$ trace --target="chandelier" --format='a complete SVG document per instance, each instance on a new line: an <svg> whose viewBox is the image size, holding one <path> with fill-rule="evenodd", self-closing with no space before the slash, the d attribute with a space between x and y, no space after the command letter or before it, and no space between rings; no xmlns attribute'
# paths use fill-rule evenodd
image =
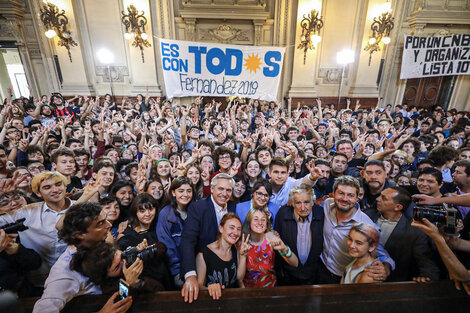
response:
<svg viewBox="0 0 470 313"><path fill-rule="evenodd" d="M383 13L378 17L374 17L373 22L371 25L371 29L372 33L370 37L367 45L364 50L370 52L369 61L369 67L371 63L371 58L373 53L381 50L380 43L382 43L385 45L389 44L391 40L389 35L394 27L394 19L391 12L391 6L390 2L386 2L383 7L382 10Z"/></svg>
<svg viewBox="0 0 470 313"><path fill-rule="evenodd" d="M312 10L308 15L304 15L300 25L302 29L301 38L301 42L297 48L299 49L303 49L304 53L304 65L306 61L306 55L308 50L314 50L317 44L321 41L321 36L318 34L323 26L323 21L321 15L319 18L319 12L316 10Z"/></svg>
<svg viewBox="0 0 470 313"><path fill-rule="evenodd" d="M63 10L60 12L59 8L55 4L45 1L40 11L40 18L44 25L46 30L45 34L47 38L52 38L56 36L59 38L58 45L66 48L67 49L70 62L72 62L72 58L70 48L78 44L71 38L71 33L68 29L68 19L65 15L65 11Z"/></svg>
<svg viewBox="0 0 470 313"><path fill-rule="evenodd" d="M139 15L138 11L134 5L130 5L127 7L128 15L122 10L122 16L121 20L126 28L126 32L124 36L126 40L133 40L132 44L134 47L138 47L141 51L142 61L144 64L144 53L143 51L144 47L149 47L151 46L148 40L148 35L145 31L145 27L147 24L147 20L145 16L145 12L143 10Z"/></svg>

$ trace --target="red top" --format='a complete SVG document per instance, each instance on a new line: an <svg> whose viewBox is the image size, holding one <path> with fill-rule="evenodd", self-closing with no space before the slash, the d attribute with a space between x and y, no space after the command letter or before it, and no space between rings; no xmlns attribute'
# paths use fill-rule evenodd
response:
<svg viewBox="0 0 470 313"><path fill-rule="evenodd" d="M261 245L253 245L252 244L247 256L246 267L247 267L245 276L243 281L245 288L274 287L277 280L274 269L275 252L271 248L266 238Z"/></svg>

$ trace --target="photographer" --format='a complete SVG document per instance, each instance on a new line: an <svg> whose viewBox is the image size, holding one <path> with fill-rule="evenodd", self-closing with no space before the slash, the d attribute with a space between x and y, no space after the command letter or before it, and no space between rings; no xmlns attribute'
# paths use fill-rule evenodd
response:
<svg viewBox="0 0 470 313"><path fill-rule="evenodd" d="M144 262L140 258L136 258L135 262L128 266L127 262L124 258L122 251L118 250L111 244L105 242L101 242L89 248L85 247L79 248L72 258L70 263L71 269L80 273L86 277L94 284L100 287L105 294L108 290L113 291L118 288L118 280L115 278L124 277L125 281L131 288L150 291L144 281L139 278L144 268ZM147 248L147 241L145 240L136 247L139 252Z"/></svg>
<svg viewBox="0 0 470 313"><path fill-rule="evenodd" d="M156 244L156 254L147 261L142 275L147 285L152 285L153 291L168 290L171 286L170 273L167 265L166 256L166 246L162 243L158 241L156 233L156 226L157 218L156 203L153 197L145 193L137 196L133 201L130 207L129 216L129 225L131 226L124 230L123 235L118 242L120 250L124 251L129 247L134 247L146 239L149 244Z"/></svg>
<svg viewBox="0 0 470 313"><path fill-rule="evenodd" d="M470 270L466 269L464 265L460 262L447 244L446 240L435 225L425 218L423 218L421 222L414 220L411 225L421 230L429 236L435 243L438 249L440 255L449 273L450 279L454 280L456 288L460 290L462 285L469 296L470 294ZM465 241L460 244L466 251L470 253L470 241ZM452 238L448 241L453 241L457 239Z"/></svg>
<svg viewBox="0 0 470 313"><path fill-rule="evenodd" d="M67 302L77 296L87 294L102 294L101 288L80 273L70 269L70 262L76 252L77 248L90 248L99 243L104 241L109 231L111 225L106 219L106 215L101 209L99 204L87 202L78 204L70 208L65 215L62 226L58 233L61 240L69 245L65 251L59 258L52 268L46 281L43 295L35 304L33 313L56 313L63 309ZM126 312L130 307L132 303L132 297L113 303L119 293L117 292L112 295L99 313L120 312Z"/></svg>

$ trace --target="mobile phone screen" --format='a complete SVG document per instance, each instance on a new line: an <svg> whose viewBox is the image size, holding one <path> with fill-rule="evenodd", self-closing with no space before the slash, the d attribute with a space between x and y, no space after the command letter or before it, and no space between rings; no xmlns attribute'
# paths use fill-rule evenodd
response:
<svg viewBox="0 0 470 313"><path fill-rule="evenodd" d="M129 288L127 284L121 280L120 279L119 286L119 294L121 299L124 299L128 297L129 293Z"/></svg>

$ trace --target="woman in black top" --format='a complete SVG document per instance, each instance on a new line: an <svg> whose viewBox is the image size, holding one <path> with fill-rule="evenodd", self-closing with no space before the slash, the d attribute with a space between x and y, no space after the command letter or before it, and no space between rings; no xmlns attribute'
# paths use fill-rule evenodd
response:
<svg viewBox="0 0 470 313"><path fill-rule="evenodd" d="M169 271L166 258L166 246L162 243L157 241L156 228L157 215L156 202L153 197L148 194L144 193L138 195L133 201L130 207L129 216L129 227L123 232L123 236L118 241L119 247L123 252L129 247L134 247L146 239L149 245L156 244L157 250L155 255L147 260L144 259L144 269L142 275L146 283L151 283L155 285L153 290L167 290L171 288L171 283Z"/></svg>
<svg viewBox="0 0 470 313"><path fill-rule="evenodd" d="M202 290L207 287L210 296L215 300L220 298L222 289L238 287L243 276L238 273L245 273L246 267L246 256L248 252L248 239L243 238L239 253L234 245L240 240L242 226L239 217L234 213L228 213L223 216L219 226L219 231L216 241L206 246L196 257L196 266L198 282Z"/></svg>

